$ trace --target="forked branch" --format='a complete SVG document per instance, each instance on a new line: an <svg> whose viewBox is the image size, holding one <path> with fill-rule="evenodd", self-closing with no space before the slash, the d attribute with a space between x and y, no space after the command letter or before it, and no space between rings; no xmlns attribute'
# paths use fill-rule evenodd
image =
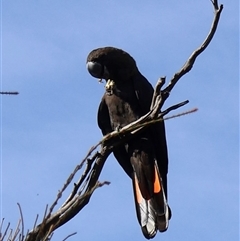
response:
<svg viewBox="0 0 240 241"><path fill-rule="evenodd" d="M154 93L151 106L149 113L132 123L103 137L103 139L93 147L89 151L86 156L69 177L61 190L58 194L56 199L44 217L43 221L29 232L24 240L27 241L40 241L49 240L53 231L70 220L81 211L89 201L95 189L110 182L104 182L100 183L98 180L103 167L106 160L115 147L126 141L142 129L159 121L163 120L165 115L174 110L188 103L188 100L170 107L163 111L161 110L172 89L182 76L191 70L197 57L204 51L211 41L216 31L223 5L218 6L217 0L212 0L214 11L214 15L213 22L208 35L201 45L191 55L183 66L172 78L166 88L162 89L165 83L165 77L161 78L157 83ZM53 213L53 211L65 190L73 180L77 172L82 168L85 163L86 167L82 175L76 183L74 183L72 191L67 199L57 211Z"/></svg>

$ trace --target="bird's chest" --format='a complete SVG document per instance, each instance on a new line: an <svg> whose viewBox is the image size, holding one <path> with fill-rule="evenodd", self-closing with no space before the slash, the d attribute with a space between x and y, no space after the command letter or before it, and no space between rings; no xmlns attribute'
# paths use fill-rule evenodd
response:
<svg viewBox="0 0 240 241"><path fill-rule="evenodd" d="M137 100L135 96L129 97L120 96L113 94L111 95L106 95L105 98L106 103L108 107L109 114L110 120L113 130L117 129L115 128L120 128L136 120L140 117L139 114L139 108Z"/></svg>

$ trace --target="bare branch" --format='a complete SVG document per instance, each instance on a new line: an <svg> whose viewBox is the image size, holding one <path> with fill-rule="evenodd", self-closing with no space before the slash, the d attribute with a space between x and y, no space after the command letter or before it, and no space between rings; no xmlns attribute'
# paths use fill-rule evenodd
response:
<svg viewBox="0 0 240 241"><path fill-rule="evenodd" d="M17 226L14 233L12 238L11 239L11 240L15 240L17 236L20 231L20 228L19 228L21 224L21 218L18 222Z"/></svg>
<svg viewBox="0 0 240 241"><path fill-rule="evenodd" d="M34 224L33 229L36 227L37 222L39 215L37 214Z"/></svg>
<svg viewBox="0 0 240 241"><path fill-rule="evenodd" d="M21 236L21 240L25 239L24 238L24 224L23 215L21 207L19 203L16 204L18 205L21 218L20 221L21 219L22 227Z"/></svg>
<svg viewBox="0 0 240 241"><path fill-rule="evenodd" d="M150 110L154 109L154 105L156 101L156 98L160 95L161 89L165 83L166 77L161 77L157 82L155 87L153 96L152 101L150 108Z"/></svg>
<svg viewBox="0 0 240 241"><path fill-rule="evenodd" d="M196 59L207 47L211 41L216 31L220 17L221 13L223 9L223 5L218 6L218 2L217 0L213 0L212 3L214 7L214 17L212 25L208 34L206 38L201 45L201 46L194 51L186 62L180 70L180 71L176 73L170 81L169 85L162 91L170 93L173 88L180 78L191 70Z"/></svg>
<svg viewBox="0 0 240 241"><path fill-rule="evenodd" d="M3 235L2 234L2 229L4 221L4 219L3 217L0 228L0 232L1 236L0 237L0 241L3 241L7 233L10 226L10 223L8 223L8 224Z"/></svg>
<svg viewBox="0 0 240 241"><path fill-rule="evenodd" d="M62 241L66 241L68 238L76 234L78 232L75 232L71 234L67 236L67 237L62 240Z"/></svg>
<svg viewBox="0 0 240 241"><path fill-rule="evenodd" d="M193 113L199 110L197 109L199 108L194 108L192 109L187 111L177 114L164 118L164 120L167 120L172 119L177 117L181 117L181 116Z"/></svg>
<svg viewBox="0 0 240 241"><path fill-rule="evenodd" d="M74 183L74 188L68 199L66 201L62 206L62 207L66 205L69 201L71 201L74 196L77 192L80 187L88 174L91 169L92 164L95 160L99 154L97 151L93 156L92 158L87 158L86 166L85 170L77 183ZM83 163L82 161L81 165L78 165L79 169L78 170L82 167ZM85 157L84 161L85 163L85 159L86 159Z"/></svg>

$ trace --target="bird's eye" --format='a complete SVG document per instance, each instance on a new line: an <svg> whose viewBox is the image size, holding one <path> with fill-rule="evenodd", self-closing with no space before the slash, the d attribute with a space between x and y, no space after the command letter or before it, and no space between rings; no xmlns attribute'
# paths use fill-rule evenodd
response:
<svg viewBox="0 0 240 241"><path fill-rule="evenodd" d="M103 70L103 66L100 64L96 62L87 62L87 68L89 72L93 77L97 78L101 78L104 76L102 76L104 71Z"/></svg>

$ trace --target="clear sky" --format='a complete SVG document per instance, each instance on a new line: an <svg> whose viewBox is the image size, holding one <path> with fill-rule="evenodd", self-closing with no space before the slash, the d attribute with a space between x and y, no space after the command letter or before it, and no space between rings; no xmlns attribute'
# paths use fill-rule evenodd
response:
<svg viewBox="0 0 240 241"><path fill-rule="evenodd" d="M32 227L37 213L43 215L46 204L51 204L68 176L86 154L90 147L102 138L96 122L96 115L99 103L105 87L89 75L86 69L86 57L92 49L104 46L113 46L124 49L134 57L142 74L154 85L160 76L167 76L167 81L178 71L192 52L206 37L213 19L213 8L209 0L149 1L138 0L94 1L46 1L15 1L1 1L1 91L19 91L19 96L1 96L1 116L0 215L15 228L19 217L17 202L21 204L24 217L25 230ZM172 92L164 107L189 99L189 104L176 112L185 111L195 107L200 108L197 113L171 120L166 122L169 159L169 201L173 214L168 231L157 235L155 240L171 241L176 240L193 241L237 241L239 237L239 67L239 10L238 1L230 0L222 0L224 7L217 32L209 47L197 60L192 71L182 78ZM79 232L69 240L138 240L145 240L142 234L136 218L131 183L129 179L112 156L106 162L100 181L109 180L111 185L102 187L94 193L90 202L75 218L55 232L53 241L61 240L74 231Z"/></svg>

